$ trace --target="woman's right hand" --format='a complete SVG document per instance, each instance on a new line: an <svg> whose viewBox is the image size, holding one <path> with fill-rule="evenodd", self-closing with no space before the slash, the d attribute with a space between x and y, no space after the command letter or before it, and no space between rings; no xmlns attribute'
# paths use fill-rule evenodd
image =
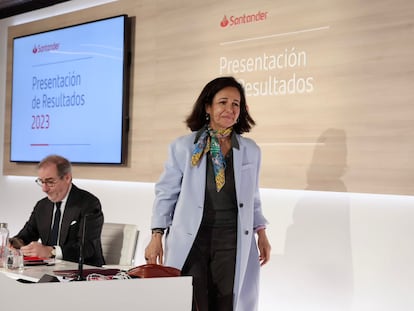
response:
<svg viewBox="0 0 414 311"><path fill-rule="evenodd" d="M148 245L145 249L145 259L147 264L158 264L162 265L163 263L163 252L162 239L163 235L159 233L152 233L151 240Z"/></svg>

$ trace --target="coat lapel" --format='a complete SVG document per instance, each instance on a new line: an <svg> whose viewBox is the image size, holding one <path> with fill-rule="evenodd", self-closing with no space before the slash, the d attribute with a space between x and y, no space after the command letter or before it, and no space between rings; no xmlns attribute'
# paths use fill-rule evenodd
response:
<svg viewBox="0 0 414 311"><path fill-rule="evenodd" d="M240 202L240 198L241 188L240 190L241 184L240 185L241 177L241 171L243 158L242 156L244 147L240 139L238 139L239 145L239 149L235 148L233 148L233 160L235 184L237 200L238 204Z"/></svg>
<svg viewBox="0 0 414 311"><path fill-rule="evenodd" d="M206 181L206 175L207 155L204 155L201 160L199 164L194 171L195 176L189 180L198 181L200 182L198 182L193 184L192 187L194 190L195 197L197 198L197 202L196 202L198 206L204 206L205 193Z"/></svg>

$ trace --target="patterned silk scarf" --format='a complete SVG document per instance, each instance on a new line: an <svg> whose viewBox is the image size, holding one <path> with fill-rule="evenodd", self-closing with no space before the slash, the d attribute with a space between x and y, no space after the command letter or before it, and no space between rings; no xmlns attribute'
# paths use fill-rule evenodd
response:
<svg viewBox="0 0 414 311"><path fill-rule="evenodd" d="M203 155L210 151L211 156L213 165L217 192L221 190L225 183L225 160L221 150L218 138L223 138L229 136L232 132L232 128L227 128L229 129L215 131L208 127L200 136L194 147L192 158L192 165L195 166L198 164Z"/></svg>

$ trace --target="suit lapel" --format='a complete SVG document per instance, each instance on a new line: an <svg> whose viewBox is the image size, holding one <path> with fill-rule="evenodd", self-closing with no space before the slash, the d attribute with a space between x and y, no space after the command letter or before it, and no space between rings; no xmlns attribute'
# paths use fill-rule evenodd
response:
<svg viewBox="0 0 414 311"><path fill-rule="evenodd" d="M41 238L42 236L47 238L46 239L44 242L42 239L42 243L44 243L48 244L51 232L51 229L53 220L52 220L54 208L54 203L48 200L46 201L49 201L45 204L47 204L45 214L45 218L44 226L42 225L41 229L39 229L43 231L43 235L41 232L40 234Z"/></svg>
<svg viewBox="0 0 414 311"><path fill-rule="evenodd" d="M77 201L76 191L76 187L72 184L72 188L65 206L65 208L62 220L60 231L59 241L59 245L62 245L65 241L67 237L71 223L75 220L75 221L78 219L79 211L77 207L76 201Z"/></svg>

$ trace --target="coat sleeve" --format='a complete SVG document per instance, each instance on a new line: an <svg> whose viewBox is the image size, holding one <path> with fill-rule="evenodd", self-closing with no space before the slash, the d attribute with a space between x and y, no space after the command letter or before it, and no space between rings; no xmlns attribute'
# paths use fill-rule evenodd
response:
<svg viewBox="0 0 414 311"><path fill-rule="evenodd" d="M254 214L253 225L254 229L256 229L260 227L265 227L268 222L264 216L262 210L262 206L260 197L259 184L260 173L261 163L261 151L259 147L257 145L257 162L255 186L254 203Z"/></svg>
<svg viewBox="0 0 414 311"><path fill-rule="evenodd" d="M40 234L38 228L36 217L37 211L39 208L39 203L37 203L32 212L28 220L25 224L24 226L18 233L15 237L20 238L26 244L27 244L33 241L37 241L40 237Z"/></svg>
<svg viewBox="0 0 414 311"><path fill-rule="evenodd" d="M168 228L172 223L175 207L180 194L183 175L183 159L184 151L180 142L180 140L175 140L169 147L167 160L164 167L164 170L155 186L155 201L154 199L151 227L153 228Z"/></svg>

